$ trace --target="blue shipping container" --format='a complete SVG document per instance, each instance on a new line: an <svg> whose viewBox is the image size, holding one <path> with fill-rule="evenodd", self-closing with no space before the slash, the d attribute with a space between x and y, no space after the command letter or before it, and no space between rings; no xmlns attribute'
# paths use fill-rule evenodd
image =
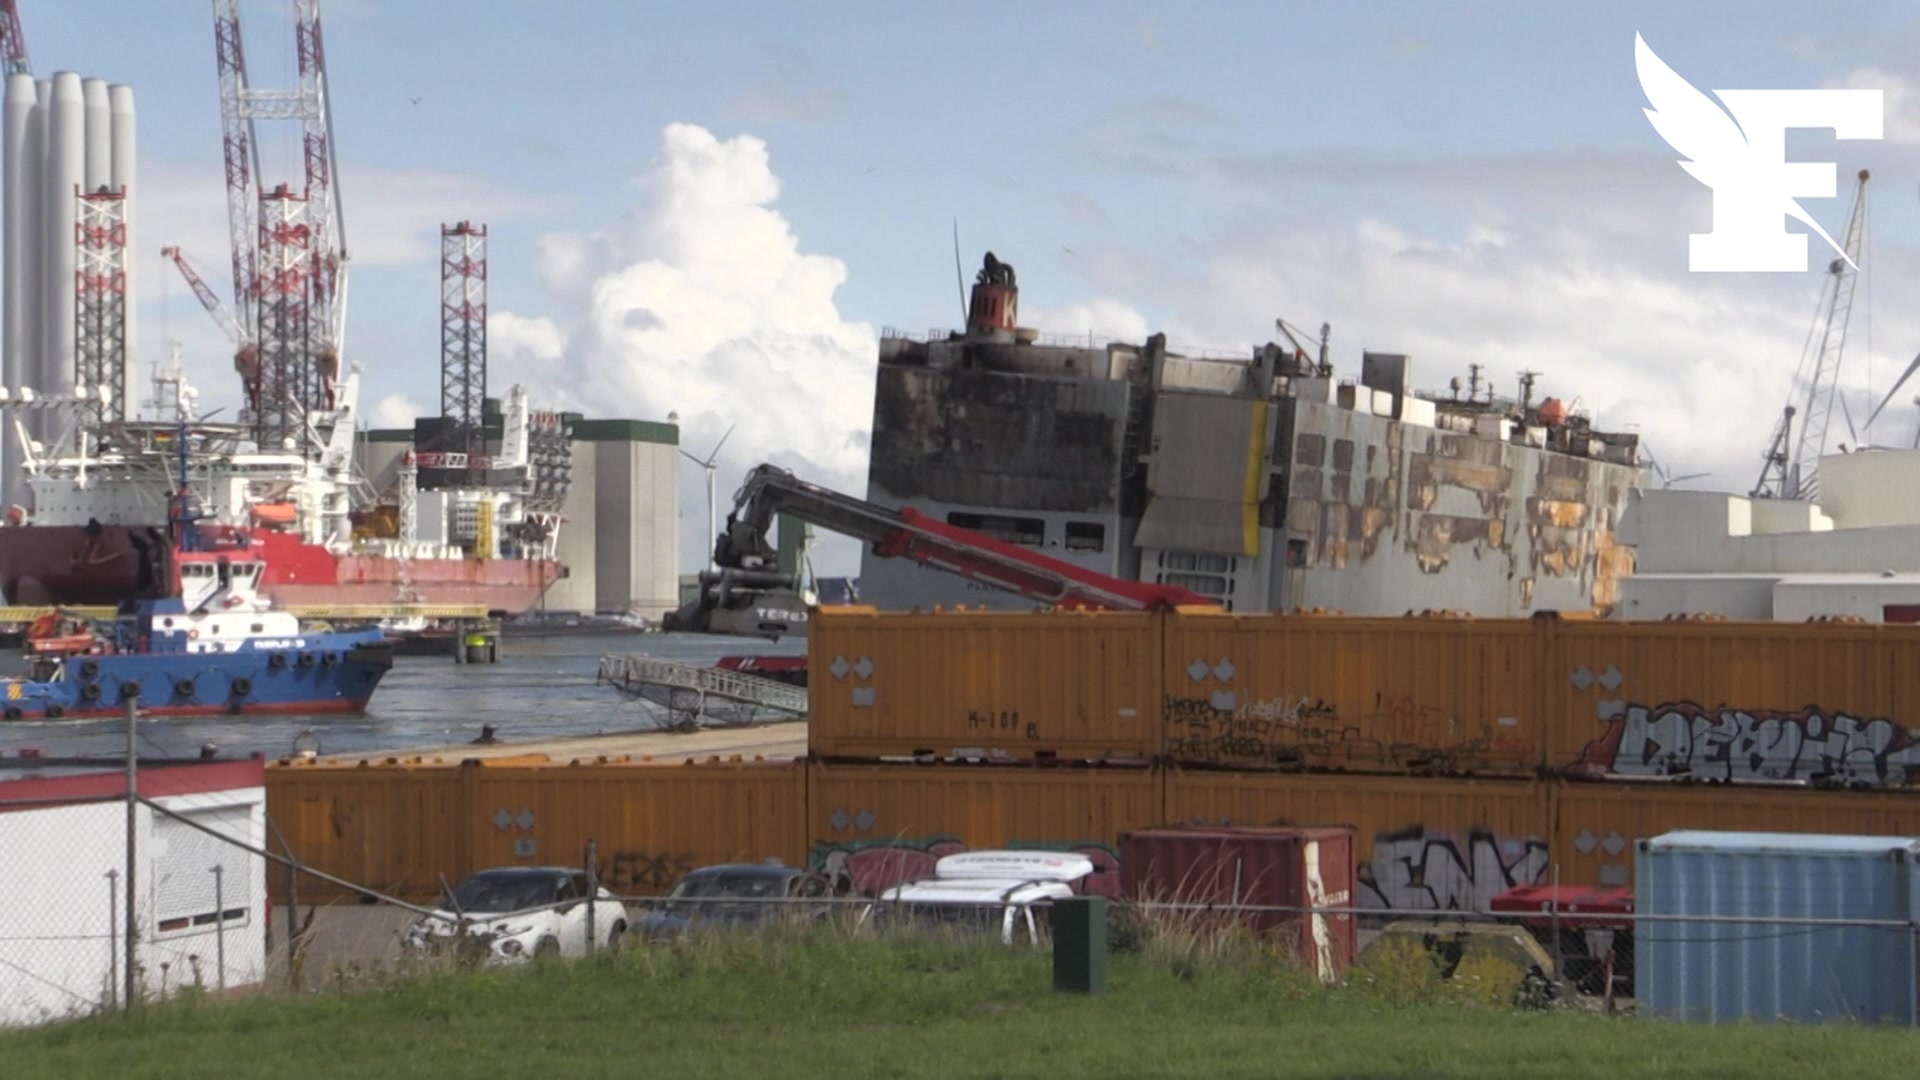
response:
<svg viewBox="0 0 1920 1080"><path fill-rule="evenodd" d="M1900 924L1876 926L1746 922L1642 921L1635 934L1635 981L1640 1015L1718 1022L1743 1020L1846 1021L1914 1024L1920 1021L1920 937L1913 928L1920 910L1920 839L1773 833L1675 831L1636 844L1635 910L1637 915L1852 920Z"/></svg>

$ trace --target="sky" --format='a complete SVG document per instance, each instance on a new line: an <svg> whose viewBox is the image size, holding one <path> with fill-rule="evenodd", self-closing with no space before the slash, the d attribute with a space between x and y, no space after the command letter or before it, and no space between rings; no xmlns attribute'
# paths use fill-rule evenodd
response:
<svg viewBox="0 0 1920 1080"><path fill-rule="evenodd" d="M1836 415L1832 441L1912 446L1920 419L1910 386L1869 431L1857 427L1920 346L1920 70L1920 13L1904 6L1812 2L1571 5L1475 2L1390 4L1148 3L794 4L322 0L351 274L346 353L363 367L362 410L374 426L400 425L438 405L438 226L465 219L490 227L490 386L526 382L536 401L606 416L680 420L684 448L702 458L732 428L718 461L722 509L747 468L770 459L840 490L863 492L876 341L883 328L938 329L959 324L954 234L969 278L987 249L1018 267L1023 322L1046 332L1135 339L1163 330L1174 349L1244 351L1273 337L1276 317L1310 329L1330 322L1334 364L1356 376L1362 349L1409 353L1416 387L1438 391L1476 362L1503 393L1532 369L1540 392L1577 403L1604 429L1638 431L1664 470L1690 487L1752 488L1818 308L1828 249L1813 237L1806 274L1690 274L1687 235L1711 227L1711 197L1649 123L1634 64L1634 34L1700 90L1853 87L1885 92L1885 139L1840 141L1819 130L1788 135L1792 160L1837 163L1838 195L1800 202L1834 236L1844 228L1856 170L1872 170L1864 262L1840 378L1854 432ZM224 298L230 294L211 15L207 3L19 0L34 71L74 70L134 85L139 108L139 361L159 361L174 339L207 407L239 401L227 344L157 251L178 243ZM255 86L295 81L289 2L243 0L244 32ZM700 467L683 460L681 563L692 571L710 548ZM284 124L262 128L268 178L295 179L299 160ZM815 560L820 573L856 572L856 548L826 542Z"/></svg>

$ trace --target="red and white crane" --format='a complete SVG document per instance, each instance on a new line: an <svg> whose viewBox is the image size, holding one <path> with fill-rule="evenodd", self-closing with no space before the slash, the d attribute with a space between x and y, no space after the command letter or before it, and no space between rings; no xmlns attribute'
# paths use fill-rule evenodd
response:
<svg viewBox="0 0 1920 1080"><path fill-rule="evenodd" d="M258 370L258 349L250 334L221 302L213 290L195 270L177 245L161 249L162 256L172 261L198 300L235 346L235 370L241 374L250 396L256 385Z"/></svg>
<svg viewBox="0 0 1920 1080"><path fill-rule="evenodd" d="M258 352L248 390L253 403L255 438L264 446L307 447L309 413L332 409L344 335L346 251L318 0L291 0L299 78L293 89L266 89L253 86L249 77L237 0L212 0L233 266L235 319ZM257 121L286 121L300 124L304 183L267 186L261 172Z"/></svg>
<svg viewBox="0 0 1920 1080"><path fill-rule="evenodd" d="M32 73L24 37L15 0L0 0L0 71L7 75Z"/></svg>

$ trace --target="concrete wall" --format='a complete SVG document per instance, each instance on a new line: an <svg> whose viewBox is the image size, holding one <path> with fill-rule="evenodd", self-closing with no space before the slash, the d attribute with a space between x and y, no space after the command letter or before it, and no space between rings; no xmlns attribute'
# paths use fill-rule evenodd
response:
<svg viewBox="0 0 1920 1080"><path fill-rule="evenodd" d="M643 615L657 616L678 606L678 492L677 443L641 442L626 437L594 440L595 542L595 609L603 611L627 611L630 607Z"/></svg>
<svg viewBox="0 0 1920 1080"><path fill-rule="evenodd" d="M1888 578L1865 579L1849 575L1837 575L1826 578L1789 578L1779 581L1772 589L1772 617L1779 621L1803 621L1811 617L1844 615L1857 616L1871 622L1883 622L1886 605L1920 605L1920 576L1906 574Z"/></svg>
<svg viewBox="0 0 1920 1080"><path fill-rule="evenodd" d="M1824 455L1819 461L1819 499L1837 528L1847 529L1879 526L1920 524L1920 450L1880 450L1856 453Z"/></svg>
<svg viewBox="0 0 1920 1080"><path fill-rule="evenodd" d="M7 856L5 904L0 910L0 1025L33 1024L89 1011L116 998L115 969L124 980L124 881L115 891L107 874L125 872L125 804L117 801L0 812L0 848ZM193 983L196 963L201 983L211 989L220 983L217 935L224 930L227 987L258 983L265 972L266 861L141 806L136 827L140 938L139 958L148 994L166 994ZM170 810L192 816L254 847L265 846L265 790L257 787L155 800ZM212 865L223 866L220 905L215 905ZM223 908L228 914L223 927L211 917Z"/></svg>
<svg viewBox="0 0 1920 1080"><path fill-rule="evenodd" d="M566 576L557 581L544 596L540 606L545 611L592 613L598 609L597 582L597 508L599 496L597 488L597 444L575 440L571 448L572 472L570 489L563 506L558 555Z"/></svg>
<svg viewBox="0 0 1920 1080"><path fill-rule="evenodd" d="M1620 604L1613 614L1616 619L1654 620L1677 614L1714 613L1741 620L1770 620L1774 618L1774 589L1779 578L1774 575L1634 575L1622 582Z"/></svg>

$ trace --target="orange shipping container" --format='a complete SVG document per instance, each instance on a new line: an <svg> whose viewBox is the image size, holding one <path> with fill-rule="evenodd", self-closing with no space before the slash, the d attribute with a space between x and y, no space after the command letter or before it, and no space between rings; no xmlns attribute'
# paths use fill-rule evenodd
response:
<svg viewBox="0 0 1920 1080"><path fill-rule="evenodd" d="M1166 620L1162 678L1167 692L1161 715L1163 751L1171 761L1239 768L1299 767L1361 772L1533 776L1543 760L1545 741L1534 696L1538 633L1529 621L1206 614L1184 612Z"/></svg>
<svg viewBox="0 0 1920 1080"><path fill-rule="evenodd" d="M1655 783L1550 783L1556 810L1552 854L1564 884L1632 886L1635 842L1673 830L1688 829L1920 837L1920 793L1894 792L1819 791L1795 788Z"/></svg>
<svg viewBox="0 0 1920 1080"><path fill-rule="evenodd" d="M357 767L353 768L268 768L266 772L267 813L300 863L393 896L420 898L438 894L440 873L453 878L465 873L468 863L467 832L462 828L463 770L443 768ZM297 885L302 902L357 899L356 893L303 874ZM283 869L276 867L267 873L268 887L276 901L284 902L288 881ZM268 850L282 854L280 837L268 829Z"/></svg>
<svg viewBox="0 0 1920 1080"><path fill-rule="evenodd" d="M1160 823L1159 771L1142 768L1038 768L1014 766L828 764L815 765L809 773L806 826L810 864L828 871L840 883L871 895L899 881L930 874L935 858L967 849L1030 847L1080 850L1093 858L1098 870L1088 890L1117 896L1118 880L1117 844L1119 832Z"/></svg>
<svg viewBox="0 0 1920 1080"><path fill-rule="evenodd" d="M1920 777L1920 748L1908 726L1913 704L1920 701L1920 628L1900 626L1816 625L1762 623L1590 623L1545 623L1541 679L1544 716L1554 735L1549 765L1577 777L1685 775L1695 779L1726 781L1831 779L1871 787L1902 786Z"/></svg>
<svg viewBox="0 0 1920 1080"><path fill-rule="evenodd" d="M1492 898L1511 886L1545 881L1549 827L1548 787L1535 781L1309 775L1168 769L1165 782L1165 814L1170 823L1253 825L1355 825L1358 902L1361 907L1415 910L1456 909L1485 910Z"/></svg>
<svg viewBox="0 0 1920 1080"><path fill-rule="evenodd" d="M869 758L918 755L998 758L1008 760L1145 760L1157 751L1159 620L1145 613L990 613L880 614L870 607L823 608L809 621L810 736L813 753L828 758Z"/></svg>
<svg viewBox="0 0 1920 1080"><path fill-rule="evenodd" d="M801 765L701 765L667 766L612 764L479 770L466 825L474 831L474 869L514 865L583 865L586 841L593 839L604 884L624 896L665 893L684 873L703 865L776 859L797 866L806 858L799 818L806 783Z"/></svg>

